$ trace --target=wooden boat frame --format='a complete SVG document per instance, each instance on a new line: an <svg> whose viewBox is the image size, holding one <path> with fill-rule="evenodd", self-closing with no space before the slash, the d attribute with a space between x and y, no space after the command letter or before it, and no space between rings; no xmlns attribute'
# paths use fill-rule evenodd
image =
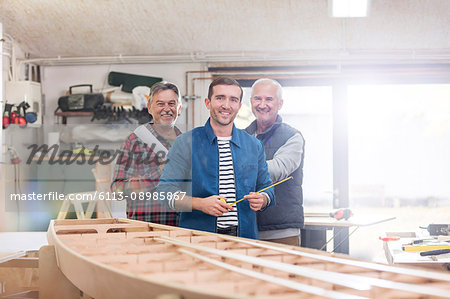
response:
<svg viewBox="0 0 450 299"><path fill-rule="evenodd" d="M147 298L171 294L177 298L229 298L265 297L288 298L450 298L450 274L433 271L384 265L353 259L343 255L333 254L310 249L239 238L125 219L98 219L94 220L52 220L48 232L49 244L54 246L59 269L78 289L94 298Z"/></svg>

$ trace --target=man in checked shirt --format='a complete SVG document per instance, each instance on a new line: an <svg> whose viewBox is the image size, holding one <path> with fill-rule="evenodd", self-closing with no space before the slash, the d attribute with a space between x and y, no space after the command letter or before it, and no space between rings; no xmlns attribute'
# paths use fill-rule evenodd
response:
<svg viewBox="0 0 450 299"><path fill-rule="evenodd" d="M177 136L182 133L175 125L176 120L180 113L181 103L179 91L176 85L163 81L154 84L151 88L147 106L149 112L153 117L153 121L136 129L121 146L119 158L115 167L115 172L111 190L119 193L115 198L127 200L127 218L132 219L174 226L178 226L178 213L167 209L157 198L153 198L164 166L165 157Z"/></svg>

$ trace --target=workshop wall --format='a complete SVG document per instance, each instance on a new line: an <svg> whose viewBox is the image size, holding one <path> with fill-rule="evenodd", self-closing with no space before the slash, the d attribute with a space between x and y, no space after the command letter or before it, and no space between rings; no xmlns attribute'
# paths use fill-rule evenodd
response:
<svg viewBox="0 0 450 299"><path fill-rule="evenodd" d="M57 122L54 112L57 107L57 102L59 97L64 96L70 85L83 84L92 84L95 90L111 87L107 82L107 75L112 71L151 76L160 77L167 81L175 83L180 89L181 96L185 95L186 86L185 75L186 71L205 70L205 65L198 63L191 64L132 64L110 65L67 66L50 66L42 67L42 92L45 98L45 106L44 123L49 124ZM184 100L182 113L177 121L177 125L184 131L186 130L186 112L187 104ZM88 118L68 119L68 123L91 122ZM198 113L195 117L196 122L203 121L204 115ZM201 111L201 107L196 103L196 110ZM208 92L204 90L204 96Z"/></svg>
<svg viewBox="0 0 450 299"><path fill-rule="evenodd" d="M186 94L185 72L190 71L206 70L206 65L198 63L186 63L184 64L138 64L71 66L49 66L41 67L41 80L44 103L44 113L43 126L38 128L29 128L23 129L12 127L3 133L2 143L15 148L23 162L16 171L13 165L2 165L0 180L1 189L6 191L0 193L0 231L43 230L48 226L48 219L54 218L58 209L57 204L32 212L27 205L21 203L20 211L15 207L5 208L4 197L6 193L15 193L14 176L15 172L20 173L21 179L47 179L48 175L51 181L58 177L65 179L61 182L56 182L52 185L41 183L43 189L48 188L64 193L75 192L94 189L94 182L91 172L92 165L79 166L78 170L72 166L70 172L63 166L55 166L50 168L45 164L38 166L25 163L30 152L27 148L29 144L47 142L48 132L54 131L53 124L58 120L54 115L59 97L64 96L70 85L83 84L92 84L95 90L111 87L107 82L108 73L113 71L150 76L161 77L165 80L175 83L179 87L181 96ZM197 125L205 121L208 115L204 110L203 100L197 99L195 103L195 124ZM190 104L183 101L182 113L176 124L182 131L186 131L186 109ZM90 117L75 117L67 119L69 124L90 124ZM198 85L195 92L202 98L206 97L209 81ZM35 191L37 187L22 183L22 191L27 192ZM82 178L93 181L80 184L72 181L72 172L78 179ZM3 67L4 81L8 78L7 67ZM33 224L25 220L33 218ZM5 61L4 66L9 66L9 61ZM188 125L192 124L191 118ZM189 118L192 112L189 110ZM93 186L85 186L89 183Z"/></svg>

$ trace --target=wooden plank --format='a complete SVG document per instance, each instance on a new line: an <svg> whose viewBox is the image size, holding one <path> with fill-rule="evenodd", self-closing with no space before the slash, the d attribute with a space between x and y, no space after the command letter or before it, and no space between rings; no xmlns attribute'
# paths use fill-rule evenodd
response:
<svg viewBox="0 0 450 299"><path fill-rule="evenodd" d="M25 256L27 252L21 251L18 252L0 252L0 264L8 261L14 259Z"/></svg>
<svg viewBox="0 0 450 299"><path fill-rule="evenodd" d="M40 298L53 299L58 299L62 298L67 299L80 299L80 292L63 274L57 265L55 250L54 246L43 246L39 251L39 256L40 260L39 265L39 270Z"/></svg>
<svg viewBox="0 0 450 299"><path fill-rule="evenodd" d="M109 219L86 219L82 221L81 221L77 219L61 219L53 220L54 226L57 227L63 225L77 226L80 225L94 225L105 224L126 223L130 223L124 219L111 218Z"/></svg>
<svg viewBox="0 0 450 299"><path fill-rule="evenodd" d="M396 267L385 265L362 261L335 257L319 254L315 254L303 251L295 250L291 249L281 246L276 246L265 243L256 242L245 239L240 239L239 242L254 245L254 246L278 251L304 257L308 257L319 260L346 265L354 266L372 270L396 273L427 278L431 279L447 281L450 282L450 275L443 273L436 272L430 271L425 271L418 269L406 268L400 267ZM229 239L229 236L220 236L223 238Z"/></svg>
<svg viewBox="0 0 450 299"><path fill-rule="evenodd" d="M38 272L37 251L30 251L23 257L11 259L0 264L0 297L3 298L13 297L17 294L27 296L30 298L38 298L29 296L35 295L39 287L38 284Z"/></svg>
<svg viewBox="0 0 450 299"><path fill-rule="evenodd" d="M142 224L138 225L130 223L115 223L111 224L100 224L96 225L92 224L82 225L80 224L75 226L69 225L59 225L55 227L56 234L67 234L76 233L91 232L95 232L99 234L105 234L109 232L114 233L114 231L119 232L149 231L148 226Z"/></svg>
<svg viewBox="0 0 450 299"><path fill-rule="evenodd" d="M157 236L157 237L162 236L169 236L169 231L160 231L156 230L158 231L139 232L128 232L126 233L127 237L127 239L140 238L151 238Z"/></svg>
<svg viewBox="0 0 450 299"><path fill-rule="evenodd" d="M203 256L184 249L179 249L179 251L194 257L198 259L237 273L262 280L270 283L274 283L292 289L303 292L328 298L340 298L357 299L366 298L359 296L355 296L343 293L333 291L329 291L309 285L303 284L298 283L261 273L244 269L234 266L212 259Z"/></svg>
<svg viewBox="0 0 450 299"><path fill-rule="evenodd" d="M38 268L39 264L39 258L37 257L20 257L22 258L17 258L6 261L7 262L0 263L0 267L9 267L28 268Z"/></svg>
<svg viewBox="0 0 450 299"><path fill-rule="evenodd" d="M393 289L406 292L413 292L421 294L431 295L439 297L450 298L450 292L440 289L418 285L402 283L385 280L347 274L331 272L287 264L278 262L265 260L260 258L252 257L200 246L169 238L170 237L162 237L161 239L176 245L214 254L225 257L230 258L257 265L291 273L297 275L299 275L358 290L368 290L372 285L382 288Z"/></svg>
<svg viewBox="0 0 450 299"><path fill-rule="evenodd" d="M353 277L348 274L332 273L314 269L277 262L255 257L232 253L227 251L204 247L188 243L167 237L163 237L159 239L172 244L205 252L228 258L234 259L260 266L291 273L298 275L321 280L351 288L361 290L370 289L370 285L360 280L359 277Z"/></svg>
<svg viewBox="0 0 450 299"><path fill-rule="evenodd" d="M81 240L82 234L68 234L66 235L59 235L59 239L65 242L77 242Z"/></svg>

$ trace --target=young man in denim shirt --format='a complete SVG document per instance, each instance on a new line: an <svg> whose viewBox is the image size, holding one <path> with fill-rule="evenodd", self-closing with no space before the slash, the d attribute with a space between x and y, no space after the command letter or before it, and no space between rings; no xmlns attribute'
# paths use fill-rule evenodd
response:
<svg viewBox="0 0 450 299"><path fill-rule="evenodd" d="M272 184L269 174L263 147L259 141L242 130L236 128L233 122L241 106L242 90L238 82L230 78L223 77L214 80L209 87L208 98L205 99L205 104L210 113L210 117L204 126L196 128L178 137L168 154L168 161L165 166L158 187L159 194L165 196L173 192L178 194L177 198L183 200L169 200L169 206L178 210L182 210L179 223L181 227L257 239L258 232L255 212L275 204L274 192L272 187L262 193L254 193ZM236 204L233 203L242 198L246 199Z"/></svg>

